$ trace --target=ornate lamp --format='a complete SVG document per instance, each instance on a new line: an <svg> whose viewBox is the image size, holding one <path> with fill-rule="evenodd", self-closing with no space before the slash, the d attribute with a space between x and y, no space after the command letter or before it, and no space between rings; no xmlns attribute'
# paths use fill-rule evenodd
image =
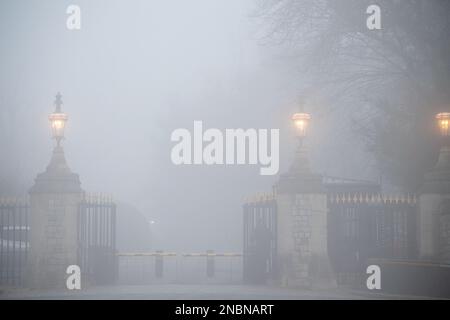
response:
<svg viewBox="0 0 450 320"><path fill-rule="evenodd" d="M68 175L72 175L65 158L64 153L63 147L61 146L61 142L64 138L64 131L68 116L62 112L61 107L63 103L62 100L62 95L58 92L55 98L54 105L55 103L55 110L48 118L50 122L52 131L52 136L56 141L57 143L53 151L53 154L50 163L47 168L47 172L57 173L62 175L66 174ZM77 184L79 184L78 176L75 178Z"/></svg>
<svg viewBox="0 0 450 320"><path fill-rule="evenodd" d="M437 113L436 117L440 131L440 132L443 137L447 137L450 136L450 113L448 112Z"/></svg>
<svg viewBox="0 0 450 320"><path fill-rule="evenodd" d="M300 139L306 137L308 125L311 118L309 114L305 113L301 112L303 113L295 113L292 117L292 119L296 127L297 131L297 135Z"/></svg>
<svg viewBox="0 0 450 320"><path fill-rule="evenodd" d="M57 147L61 146L60 145L60 141L64 139L64 133L65 125L68 119L67 115L61 111L61 105L63 104L61 99L62 97L59 91L56 97L54 104L55 102L55 111L51 114L49 116L49 120L51 124L53 138L57 141Z"/></svg>
<svg viewBox="0 0 450 320"><path fill-rule="evenodd" d="M448 139L450 135L450 112L442 112L437 114L435 118L436 118L437 122L440 132L442 138L443 138L438 160L437 165L436 163L435 169L442 170L450 171L450 148Z"/></svg>
<svg viewBox="0 0 450 320"><path fill-rule="evenodd" d="M305 173L310 171L306 148L303 144L303 141L306 136L309 123L311 117L308 113L300 112L294 114L291 118L295 126L298 140L298 145L295 157L293 162L290 168L291 173Z"/></svg>

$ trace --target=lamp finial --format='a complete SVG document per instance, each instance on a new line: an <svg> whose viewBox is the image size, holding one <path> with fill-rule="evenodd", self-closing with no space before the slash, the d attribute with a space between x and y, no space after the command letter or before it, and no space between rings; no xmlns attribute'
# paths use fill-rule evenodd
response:
<svg viewBox="0 0 450 320"><path fill-rule="evenodd" d="M58 92L55 97L55 101L54 103L56 108L55 112L57 113L61 113L61 107L63 103L62 98L62 96L60 92Z"/></svg>
<svg viewBox="0 0 450 320"><path fill-rule="evenodd" d="M305 99L303 95L299 95L301 96L298 96L298 105L297 109L299 113L301 113L305 112Z"/></svg>

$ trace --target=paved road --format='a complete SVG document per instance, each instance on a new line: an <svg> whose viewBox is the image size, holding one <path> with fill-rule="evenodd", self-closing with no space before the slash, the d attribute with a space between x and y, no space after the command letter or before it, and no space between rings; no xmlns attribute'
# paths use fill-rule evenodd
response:
<svg viewBox="0 0 450 320"><path fill-rule="evenodd" d="M176 300L201 299L222 299L226 300L235 299L239 300L252 299L301 299L305 300L318 299L410 299L414 297L377 294L363 291L356 291L342 288L324 291L303 290L263 286L233 285L186 285L167 284L163 285L119 286L92 287L78 291L38 291L23 289L0 289L0 299L172 299Z"/></svg>

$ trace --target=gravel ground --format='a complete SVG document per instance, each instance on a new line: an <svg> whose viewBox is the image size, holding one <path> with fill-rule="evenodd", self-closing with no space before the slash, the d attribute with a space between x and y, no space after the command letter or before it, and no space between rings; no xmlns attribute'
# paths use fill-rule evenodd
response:
<svg viewBox="0 0 450 320"><path fill-rule="evenodd" d="M264 286L232 285L191 285L161 284L159 285L113 286L91 287L80 290L70 291L66 290L60 291L51 290L43 291L24 289L10 289L6 288L0 289L0 299L130 299L149 300L147 299L195 300L200 299L247 300L251 299L260 300L268 299L269 300L286 299L297 300L330 299L336 300L345 299L417 299L418 297L391 295L352 290L344 288L318 291L294 289Z"/></svg>

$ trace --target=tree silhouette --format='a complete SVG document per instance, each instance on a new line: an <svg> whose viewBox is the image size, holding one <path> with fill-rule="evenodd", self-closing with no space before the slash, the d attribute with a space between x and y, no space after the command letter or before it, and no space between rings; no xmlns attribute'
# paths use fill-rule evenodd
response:
<svg viewBox="0 0 450 320"><path fill-rule="evenodd" d="M266 43L280 45L288 52L308 81L308 91L330 96L339 100L361 106L357 113L352 113L354 128L360 135L375 158L381 171L395 184L410 190L416 190L422 181L424 171L432 166L436 157L437 145L433 128L433 118L436 112L450 109L450 2L443 0L412 0L408 1L380 0L376 3L381 9L381 30L369 30L366 25L366 9L374 1L363 0L261 0L259 14L266 27L263 39Z"/></svg>

